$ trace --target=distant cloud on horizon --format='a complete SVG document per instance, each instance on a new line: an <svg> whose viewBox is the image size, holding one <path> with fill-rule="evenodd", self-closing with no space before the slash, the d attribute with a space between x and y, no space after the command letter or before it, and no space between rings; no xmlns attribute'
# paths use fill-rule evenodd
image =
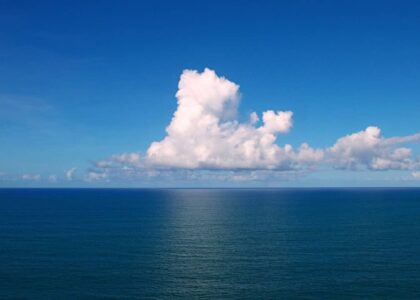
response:
<svg viewBox="0 0 420 300"><path fill-rule="evenodd" d="M22 177L23 180L28 181L37 181L41 180L41 175L39 174L23 174Z"/></svg>
<svg viewBox="0 0 420 300"><path fill-rule="evenodd" d="M75 167L71 168L65 172L65 176L68 181L72 181L74 179L74 175L77 169L78 168Z"/></svg>

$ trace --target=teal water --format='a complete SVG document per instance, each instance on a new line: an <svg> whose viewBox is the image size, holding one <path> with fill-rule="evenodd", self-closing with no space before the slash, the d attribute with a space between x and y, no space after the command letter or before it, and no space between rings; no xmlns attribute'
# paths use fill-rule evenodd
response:
<svg viewBox="0 0 420 300"><path fill-rule="evenodd" d="M0 194L0 299L241 299L420 299L420 189L323 189L247 190L192 190L56 189L1 189Z"/></svg>

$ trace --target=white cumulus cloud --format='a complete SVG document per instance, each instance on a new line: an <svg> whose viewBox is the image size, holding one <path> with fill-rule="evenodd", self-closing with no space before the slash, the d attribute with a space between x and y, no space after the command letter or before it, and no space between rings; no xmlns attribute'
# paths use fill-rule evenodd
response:
<svg viewBox="0 0 420 300"><path fill-rule="evenodd" d="M412 149L397 146L404 143L420 141L420 133L408 136L385 138L381 135L381 130L377 127L371 126L361 131L339 138L333 146L322 149L315 149L304 143L295 149L289 144L278 141L279 135L288 133L293 127L293 112L288 110L268 110L261 113L252 112L247 122L238 121L239 85L225 78L218 76L214 71L206 68L202 73L192 70L185 70L181 75L176 95L177 107L169 124L166 128L166 136L161 140L152 142L143 156L136 152L116 154L106 159L97 161L85 176L86 181L108 180L117 178L149 180L155 178L163 178L180 177L192 180L251 181L277 178L282 180L303 175L319 167L359 170L364 169L379 171L392 170L418 170L420 166L419 159L413 158ZM75 168L69 170L67 178L72 178Z"/></svg>
<svg viewBox="0 0 420 300"><path fill-rule="evenodd" d="M262 113L263 124L259 127L254 126L259 119L257 112L251 114L249 123L241 123L236 119L239 100L238 85L223 77L219 77L215 72L207 68L201 73L189 69L182 73L177 94L176 94L178 106L169 125L166 129L167 135L163 140L152 143L148 149L144 161L149 165L162 168L210 169L289 169L299 165L301 156L292 149L290 145L280 147L276 142L278 133L286 133L291 129L293 112L289 111L277 111L269 110ZM318 151L312 159L317 160L323 154ZM306 156L316 152L311 152L306 150Z"/></svg>
<svg viewBox="0 0 420 300"><path fill-rule="evenodd" d="M334 167L345 169L352 169L367 168L373 170L384 170L395 169L403 170L416 168L419 164L418 160L412 158L411 149L403 147L395 146L398 144L416 141L420 140L420 134L410 135L412 136L386 138L382 137L380 128L373 126L369 126L365 130L342 137L331 147L326 150Z"/></svg>

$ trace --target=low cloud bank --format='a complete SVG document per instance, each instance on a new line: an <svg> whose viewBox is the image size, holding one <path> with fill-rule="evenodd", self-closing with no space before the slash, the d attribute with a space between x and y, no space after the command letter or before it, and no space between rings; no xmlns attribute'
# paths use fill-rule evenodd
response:
<svg viewBox="0 0 420 300"><path fill-rule="evenodd" d="M167 134L162 140L153 142L143 156L138 153L129 153L117 154L96 163L86 175L87 181L107 180L113 177L138 178L169 177L175 175L193 179L200 178L205 174L224 180L228 177L232 180L254 180L263 179L274 174L304 174L316 168L323 167L357 170L363 169L374 170L416 170L420 166L418 158L413 159L411 149L397 146L403 143L420 141L420 132L412 136L383 138L379 127L369 126L365 130L339 138L333 146L323 149L315 149L305 143L295 149L289 144L279 145L278 137L289 132L293 125L293 111L267 110L260 115L256 112L252 112L247 123L238 122L239 86L209 69L205 69L202 73L192 70L185 70L181 75L176 96L178 105L170 123L165 130ZM275 175L283 178L285 175Z"/></svg>

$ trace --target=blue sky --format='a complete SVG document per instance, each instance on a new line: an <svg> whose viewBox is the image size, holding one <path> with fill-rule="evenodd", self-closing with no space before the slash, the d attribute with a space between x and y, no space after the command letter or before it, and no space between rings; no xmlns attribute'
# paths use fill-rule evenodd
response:
<svg viewBox="0 0 420 300"><path fill-rule="evenodd" d="M385 151L374 148L375 155L380 151L382 160L396 156L390 152L400 147L412 149L410 161L405 157L379 168L360 156L360 165L343 167L342 159L331 162L329 150L341 137L363 131L370 125L381 128L381 139L412 136L420 131L419 105L420 95L420 3L416 1L286 1L229 1L164 1L145 3L141 1L1 1L0 7L0 186L290 186L420 186L419 143L416 137ZM294 167L288 168L263 164L256 167L258 175L247 177L255 168L247 167L239 172L246 180L229 180L237 173L238 166L226 167L201 161L192 167L164 165L166 174L146 179L140 176L118 176L119 172L100 180L86 180L88 172L111 172L98 169L97 162L124 153L146 154L152 142L161 141L177 107L175 95L183 70L190 69L202 74L206 67L239 86L240 102L235 121L245 124L254 110L262 119L262 111L293 111L293 126L287 134L280 134L275 143L282 147L287 143L297 149L303 142L326 153L321 162L303 166L293 158ZM162 169L162 161L147 165L147 170ZM144 174L145 166L129 165ZM258 172L274 172L276 176L262 175ZM211 177L201 174L210 167ZM71 177L65 173L76 167ZM200 173L198 180L190 173Z"/></svg>

